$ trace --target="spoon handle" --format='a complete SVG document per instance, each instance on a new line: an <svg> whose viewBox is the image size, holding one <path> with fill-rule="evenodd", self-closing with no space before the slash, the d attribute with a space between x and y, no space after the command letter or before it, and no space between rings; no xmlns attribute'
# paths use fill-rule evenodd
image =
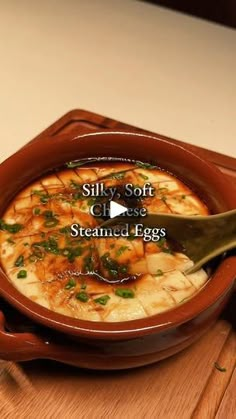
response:
<svg viewBox="0 0 236 419"><path fill-rule="evenodd" d="M109 220L101 225L102 227L116 225L120 222L132 224L142 223L144 227L159 228L165 228L167 233L167 238L173 239L181 245L184 253L194 262L194 267L190 270L193 272L201 267L205 263L214 257L231 249L236 248L236 210L232 210L224 213L208 216L186 216L170 214L149 214L141 219L130 217L119 217Z"/></svg>
<svg viewBox="0 0 236 419"><path fill-rule="evenodd" d="M224 253L225 251L236 248L236 210L233 210L226 213L205 217L201 225L201 220L199 220L199 230L195 232L196 236L191 238L191 241L187 245L190 250L192 249L194 254L190 254L190 258L194 261L194 267L190 269L187 273L193 272L202 267L202 265L217 256ZM198 249L193 248L198 245Z"/></svg>

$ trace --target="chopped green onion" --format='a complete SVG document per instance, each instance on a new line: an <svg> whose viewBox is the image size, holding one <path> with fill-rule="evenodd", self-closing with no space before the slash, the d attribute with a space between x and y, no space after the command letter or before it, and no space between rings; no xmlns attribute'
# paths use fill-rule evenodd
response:
<svg viewBox="0 0 236 419"><path fill-rule="evenodd" d="M124 178L125 176L125 172L116 172L118 173L113 173L110 175L107 176L110 178L120 180Z"/></svg>
<svg viewBox="0 0 236 419"><path fill-rule="evenodd" d="M69 168L73 168L82 166L82 165L86 163L83 161L76 161L78 162L74 161L76 162L70 162L66 163L66 167Z"/></svg>
<svg viewBox="0 0 236 419"><path fill-rule="evenodd" d="M60 233L68 235L66 234L70 234L71 230L71 227L70 226L66 226L59 229L59 231Z"/></svg>
<svg viewBox="0 0 236 419"><path fill-rule="evenodd" d="M5 230L5 225L6 225L4 221L5 220L0 219L0 230Z"/></svg>
<svg viewBox="0 0 236 419"><path fill-rule="evenodd" d="M15 264L16 267L20 267L24 266L24 257L25 256L21 255L16 259Z"/></svg>
<svg viewBox="0 0 236 419"><path fill-rule="evenodd" d="M145 163L140 161L136 161L135 164L137 166L144 169L154 169L158 167L149 163Z"/></svg>
<svg viewBox="0 0 236 419"><path fill-rule="evenodd" d="M40 201L44 204L48 203L49 197L45 195L46 196L42 196L40 199Z"/></svg>
<svg viewBox="0 0 236 419"><path fill-rule="evenodd" d="M118 288L115 290L115 294L120 297L125 298L134 298L134 294L133 290L126 288Z"/></svg>
<svg viewBox="0 0 236 419"><path fill-rule="evenodd" d="M35 195L41 196L46 194L45 193L44 190L32 190L32 194Z"/></svg>
<svg viewBox="0 0 236 419"><path fill-rule="evenodd" d="M70 187L74 189L80 189L81 187L81 185L74 180L71 180L70 183Z"/></svg>
<svg viewBox="0 0 236 419"><path fill-rule="evenodd" d="M123 274L127 272L128 268L129 267L125 265L121 265L115 260L110 257L110 253L108 252L107 252L105 254L101 256L101 261L103 266L110 274L113 278L116 278L120 275L118 274Z"/></svg>
<svg viewBox="0 0 236 419"><path fill-rule="evenodd" d="M127 236L127 240L131 241L135 240L136 237L134 233L130 233L128 237Z"/></svg>
<svg viewBox="0 0 236 419"><path fill-rule="evenodd" d="M34 208L33 213L35 215L39 215L41 213L41 209L39 208Z"/></svg>
<svg viewBox="0 0 236 419"><path fill-rule="evenodd" d="M156 276L163 276L164 274L162 270L160 269L159 268L156 272Z"/></svg>
<svg viewBox="0 0 236 419"><path fill-rule="evenodd" d="M59 223L58 219L55 218L55 215L51 210L47 210L43 212L43 216L45 217L46 221L44 222L44 226L48 228L50 228L54 227Z"/></svg>
<svg viewBox="0 0 236 419"><path fill-rule="evenodd" d="M139 176L145 180L148 180L150 178L142 173L139 173Z"/></svg>
<svg viewBox="0 0 236 419"><path fill-rule="evenodd" d="M94 264L92 256L86 256L84 259L84 268L85 272L92 272L94 268Z"/></svg>
<svg viewBox="0 0 236 419"><path fill-rule="evenodd" d="M17 275L17 278L22 278L20 279L25 278L27 277L27 271L25 270L20 270Z"/></svg>
<svg viewBox="0 0 236 419"><path fill-rule="evenodd" d="M54 218L55 218L53 211L49 210L45 210L42 214L44 217L48 219L49 217L49 219Z"/></svg>
<svg viewBox="0 0 236 419"><path fill-rule="evenodd" d="M166 243L166 238L163 238L163 237L156 243L158 247L163 247Z"/></svg>
<svg viewBox="0 0 236 419"><path fill-rule="evenodd" d="M83 199L83 195L82 194L77 192L78 193L74 193L73 196L73 197L75 200L79 200Z"/></svg>
<svg viewBox="0 0 236 419"><path fill-rule="evenodd" d="M116 256L118 257L122 255L128 248L129 250L129 247L127 246L121 246L116 252Z"/></svg>
<svg viewBox="0 0 236 419"><path fill-rule="evenodd" d="M37 255L38 257L37 252L39 252L39 257L41 252L41 256L43 256L42 249L40 248L43 248L46 252L56 254L60 254L60 249L58 248L58 244L56 240L52 237L49 237L49 239L44 241L38 242L33 243L31 247L34 249L33 253Z"/></svg>
<svg viewBox="0 0 236 419"><path fill-rule="evenodd" d="M77 299L82 302L87 302L89 299L89 297L87 293L83 292L80 292L76 294L76 299Z"/></svg>
<svg viewBox="0 0 236 419"><path fill-rule="evenodd" d="M97 159L96 158L92 158L90 159L80 160L68 162L65 164L67 168L74 168L79 167L86 164L90 163L97 162Z"/></svg>
<svg viewBox="0 0 236 419"><path fill-rule="evenodd" d="M228 370L226 368L221 366L216 362L214 364L215 368L221 372L225 372Z"/></svg>
<svg viewBox="0 0 236 419"><path fill-rule="evenodd" d="M47 228L52 228L56 226L59 222L56 218L50 218L52 219L48 219L44 222L44 226Z"/></svg>
<svg viewBox="0 0 236 419"><path fill-rule="evenodd" d="M70 279L69 280L65 286L66 291L67 290L71 290L70 289L76 286L76 281L72 278Z"/></svg>
<svg viewBox="0 0 236 419"><path fill-rule="evenodd" d="M75 258L82 255L83 251L83 249L79 246L75 247L67 247L61 250L61 254L66 257L67 257L69 262L74 262Z"/></svg>
<svg viewBox="0 0 236 419"><path fill-rule="evenodd" d="M93 206L94 205L96 201L96 197L92 198L90 198L87 202L87 203L89 206ZM83 208L81 209L87 209L85 208L81 207Z"/></svg>
<svg viewBox="0 0 236 419"><path fill-rule="evenodd" d="M11 244L15 244L15 242L10 236L7 240L7 242Z"/></svg>
<svg viewBox="0 0 236 419"><path fill-rule="evenodd" d="M109 295L106 295L102 296L98 298L94 299L95 302L100 304L102 305L106 305L108 301L110 298L110 296Z"/></svg>
<svg viewBox="0 0 236 419"><path fill-rule="evenodd" d="M124 265L120 265L119 270L119 272L124 274L127 273L128 269L128 266Z"/></svg>
<svg viewBox="0 0 236 419"><path fill-rule="evenodd" d="M157 246L161 249L162 252L171 254L173 253L171 249L168 247L167 243L166 238L161 238L157 243L156 241Z"/></svg>
<svg viewBox="0 0 236 419"><path fill-rule="evenodd" d="M34 195L38 195L40 197L40 201L44 204L46 204L47 203L49 199L49 195L47 193L46 194L44 190L33 190L32 193Z"/></svg>
<svg viewBox="0 0 236 419"><path fill-rule="evenodd" d="M8 224L6 223L2 220L0 220L0 230L4 230L9 232L10 233L14 234L19 232L22 228L23 230L23 225L17 223L13 224Z"/></svg>

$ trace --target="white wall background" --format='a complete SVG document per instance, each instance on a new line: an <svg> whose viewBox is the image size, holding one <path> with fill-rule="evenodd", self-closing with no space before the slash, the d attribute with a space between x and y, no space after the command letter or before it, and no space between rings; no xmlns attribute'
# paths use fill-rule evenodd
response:
<svg viewBox="0 0 236 419"><path fill-rule="evenodd" d="M236 156L236 31L172 12L133 0L0 0L0 161L5 158L67 111L76 108L84 108L132 124L231 155Z"/></svg>

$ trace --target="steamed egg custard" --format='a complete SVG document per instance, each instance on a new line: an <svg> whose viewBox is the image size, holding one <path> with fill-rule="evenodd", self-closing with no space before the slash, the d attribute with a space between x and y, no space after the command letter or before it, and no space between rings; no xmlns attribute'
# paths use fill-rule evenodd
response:
<svg viewBox="0 0 236 419"><path fill-rule="evenodd" d="M147 240L134 234L134 227L131 227L131 233L126 237L110 237L82 236L72 237L71 226L75 223L84 228L94 229L105 220L92 214L91 208L119 196L121 204L132 206L132 198L125 198L121 195L125 185L131 185L135 188L143 188L145 184L149 184L155 193L135 198L135 206L146 209L149 213L170 213L190 215L209 215L208 208L190 188L171 174L157 167L142 162L107 162L99 161L83 165L73 164L45 175L20 192L11 203L0 221L0 256L1 264L9 279L20 292L33 301L53 311L75 318L93 321L116 322L147 317L173 308L193 296L206 282L208 278L207 273L202 269L193 274L184 274L185 270L194 264L181 250L173 248L167 238L162 237L157 241ZM82 193L84 184L89 185L100 185L101 189L110 191L96 196ZM108 194L113 190L118 193L112 196Z"/></svg>

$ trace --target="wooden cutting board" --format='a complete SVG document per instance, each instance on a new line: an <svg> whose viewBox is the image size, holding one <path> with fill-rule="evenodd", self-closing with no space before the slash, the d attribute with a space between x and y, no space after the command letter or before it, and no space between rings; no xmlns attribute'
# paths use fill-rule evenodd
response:
<svg viewBox="0 0 236 419"><path fill-rule="evenodd" d="M153 365L134 370L114 372L101 372L87 371L45 360L28 362L20 365L9 362L0 362L0 418L71 418L144 418L185 419L194 418L205 419L218 418L236 419L236 399L235 395L236 379L236 294L229 303L225 312L212 329L197 342L179 354ZM123 129L141 132L145 131L105 117L82 110L75 110L68 113L43 132L37 138L47 135L53 136L69 132L76 135L99 129ZM172 141L188 148L217 165L232 182L236 183L236 159L195 146L171 139ZM167 138L159 134L159 138ZM214 364L218 362L218 369Z"/></svg>

